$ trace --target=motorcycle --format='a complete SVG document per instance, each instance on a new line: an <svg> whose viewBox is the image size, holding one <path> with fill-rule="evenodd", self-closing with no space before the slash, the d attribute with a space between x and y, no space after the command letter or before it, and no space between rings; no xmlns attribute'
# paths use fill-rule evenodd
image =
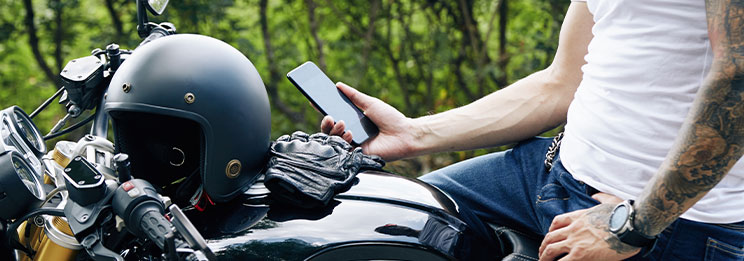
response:
<svg viewBox="0 0 744 261"><path fill-rule="evenodd" d="M136 50L126 50L113 43L102 49L93 50L91 55L69 61L60 74L64 86L30 114L15 106L0 111L0 205L5 207L0 213L0 259L9 260L305 260L469 260L477 259L535 260L540 238L503 227L492 225L496 244L489 244L462 220L457 204L439 189L423 182L380 171L359 172L351 189L335 196L330 204L321 208L303 209L273 201L271 193L260 178L236 198L226 203L213 205L203 212L198 205L181 208L169 198L163 196L146 180L132 178L127 154L117 154L112 142L108 140L108 115L102 111L109 82L119 67ZM168 0L137 0L138 35L144 39L139 46L176 33L176 26L166 22L158 24L148 22L148 14L161 15L167 7ZM43 137L31 119L58 98L68 113ZM93 123L89 134L78 141L59 141L48 151L44 141L66 134L90 122ZM96 110L91 116L69 127L62 129L71 118L77 118L87 110Z"/></svg>

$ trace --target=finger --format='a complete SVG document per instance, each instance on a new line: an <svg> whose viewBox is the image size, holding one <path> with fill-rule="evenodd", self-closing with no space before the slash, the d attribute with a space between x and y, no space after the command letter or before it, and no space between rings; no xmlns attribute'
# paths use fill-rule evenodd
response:
<svg viewBox="0 0 744 261"><path fill-rule="evenodd" d="M562 257L558 259L558 261L562 261L577 260L581 260L580 258L576 258L576 256L569 253Z"/></svg>
<svg viewBox="0 0 744 261"><path fill-rule="evenodd" d="M328 115L329 116L326 116L322 119L320 127L322 132L326 134L329 134L334 126L334 121L332 117Z"/></svg>
<svg viewBox="0 0 744 261"><path fill-rule="evenodd" d="M555 259L563 254L565 254L569 253L571 249L570 248L565 241L555 243L547 246L544 251L540 256L539 254L539 260L551 260L549 261L555 260Z"/></svg>
<svg viewBox="0 0 744 261"><path fill-rule="evenodd" d="M620 198L614 195L602 192L600 192L593 195L592 194L592 198L600 202L600 203L613 204L618 204L624 201Z"/></svg>
<svg viewBox="0 0 744 261"><path fill-rule="evenodd" d="M334 135L339 136L343 135L343 133L345 129L345 124L343 120L337 121L329 133L329 135Z"/></svg>
<svg viewBox="0 0 744 261"><path fill-rule="evenodd" d="M549 228L549 232L556 230L569 225L573 222L574 218L585 211L587 210L578 210L576 211L575 211L559 215L554 217Z"/></svg>
<svg viewBox="0 0 744 261"><path fill-rule="evenodd" d="M347 142L350 143L352 143L352 134L351 130L346 130L348 131L345 131L341 137Z"/></svg>
<svg viewBox="0 0 744 261"><path fill-rule="evenodd" d="M565 228L554 230L556 231L549 232L544 238L540 246L538 252L541 256L543 252L548 245L565 240L568 235L566 226Z"/></svg>
<svg viewBox="0 0 744 261"><path fill-rule="evenodd" d="M352 103L353 103L363 111L367 110L375 101L375 98L369 96L353 88L342 82L338 82L336 85L341 91L341 92L347 96Z"/></svg>

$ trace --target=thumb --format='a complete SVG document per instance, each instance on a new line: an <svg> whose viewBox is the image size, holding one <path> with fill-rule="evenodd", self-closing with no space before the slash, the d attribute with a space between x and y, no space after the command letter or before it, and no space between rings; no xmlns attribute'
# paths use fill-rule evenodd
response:
<svg viewBox="0 0 744 261"><path fill-rule="evenodd" d="M594 199L604 204L618 204L623 201L622 199L618 197L611 194L600 192L590 196Z"/></svg>
<svg viewBox="0 0 744 261"><path fill-rule="evenodd" d="M367 110L374 102L375 98L369 96L357 90L342 82L335 83L339 90L345 95L349 98L349 100L363 111Z"/></svg>

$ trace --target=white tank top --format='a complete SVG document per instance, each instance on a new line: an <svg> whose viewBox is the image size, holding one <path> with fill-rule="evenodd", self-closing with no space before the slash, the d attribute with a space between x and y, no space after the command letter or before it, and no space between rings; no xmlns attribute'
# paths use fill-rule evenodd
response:
<svg viewBox="0 0 744 261"><path fill-rule="evenodd" d="M592 31L594 35L585 58L587 64L582 67L584 74L582 81L569 108L565 136L562 142L560 156L566 169L576 178L602 191L627 199L636 198L659 168L675 139L710 66L712 55L709 43L704 0L587 0L587 4L595 23ZM682 216L687 219L711 223L731 223L744 220L744 166L740 160L722 181Z"/></svg>

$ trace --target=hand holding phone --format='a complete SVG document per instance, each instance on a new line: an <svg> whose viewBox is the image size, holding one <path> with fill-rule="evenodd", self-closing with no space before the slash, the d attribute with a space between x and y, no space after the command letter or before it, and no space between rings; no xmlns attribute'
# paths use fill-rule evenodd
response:
<svg viewBox="0 0 744 261"><path fill-rule="evenodd" d="M287 77L314 106L324 115L330 115L336 120L343 120L346 125L346 130L352 132L352 143L356 145L360 145L368 139L377 135L379 131L376 125L356 106L337 88L331 79L322 72L318 66L313 63L308 61L288 73Z"/></svg>

